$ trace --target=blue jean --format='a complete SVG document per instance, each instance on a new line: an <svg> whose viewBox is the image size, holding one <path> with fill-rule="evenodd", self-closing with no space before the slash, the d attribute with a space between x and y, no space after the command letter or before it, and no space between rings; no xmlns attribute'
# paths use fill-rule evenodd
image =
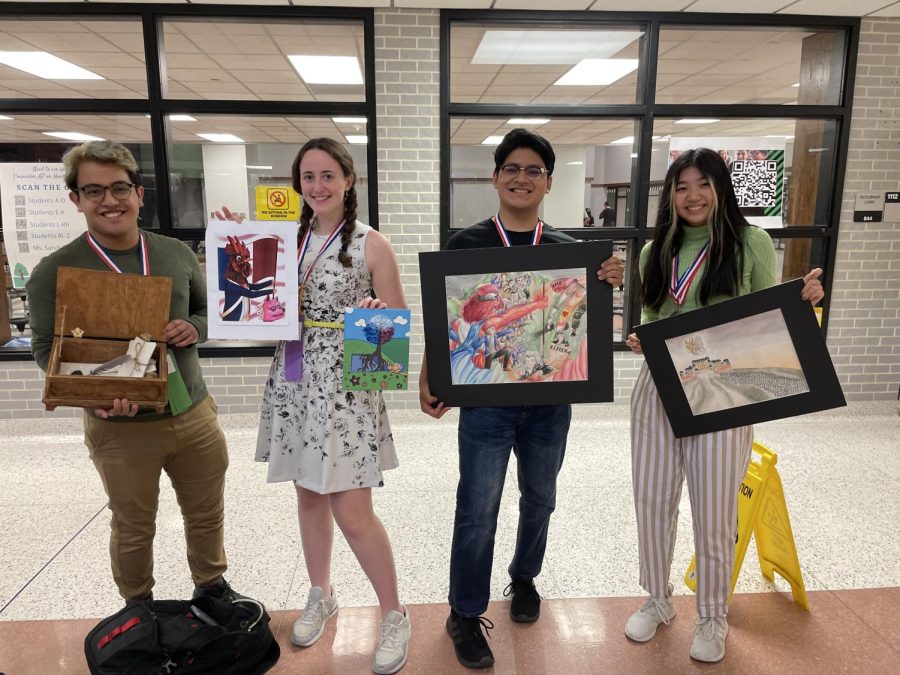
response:
<svg viewBox="0 0 900 675"><path fill-rule="evenodd" d="M486 610L490 595L490 582L498 514L510 452L515 452L518 466L519 520L516 549L508 571L513 580L530 580L540 573L546 545L550 517L555 508L557 475L562 465L571 417L571 405L545 405L537 406L484 407L461 408L458 434L460 479L458 485L450 568L449 604L456 613L464 617L477 617Z"/></svg>

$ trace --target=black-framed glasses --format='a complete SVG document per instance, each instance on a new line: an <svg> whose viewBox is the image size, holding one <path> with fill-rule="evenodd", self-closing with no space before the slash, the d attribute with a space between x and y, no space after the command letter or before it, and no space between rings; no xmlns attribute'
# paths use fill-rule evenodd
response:
<svg viewBox="0 0 900 675"><path fill-rule="evenodd" d="M523 171L528 180L536 181L546 174L549 175L549 171L544 167L533 165L522 167L516 164L511 163L500 166L500 174L506 179L510 180L516 178Z"/></svg>
<svg viewBox="0 0 900 675"><path fill-rule="evenodd" d="M136 185L128 182L119 181L106 186L97 184L89 184L77 188L77 191L85 198L92 201L101 201L104 197L107 190L109 190L114 198L122 200L127 199Z"/></svg>

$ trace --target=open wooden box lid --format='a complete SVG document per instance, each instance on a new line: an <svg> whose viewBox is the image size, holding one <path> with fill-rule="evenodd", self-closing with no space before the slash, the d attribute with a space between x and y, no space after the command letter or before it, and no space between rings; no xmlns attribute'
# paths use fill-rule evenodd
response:
<svg viewBox="0 0 900 675"><path fill-rule="evenodd" d="M170 277L130 274L60 267L57 275L55 335L71 336L71 331L77 327L84 331L84 338L106 338L130 340L147 332L155 342L165 342L164 330L169 320L172 281ZM63 326L63 310L65 306L65 313Z"/></svg>

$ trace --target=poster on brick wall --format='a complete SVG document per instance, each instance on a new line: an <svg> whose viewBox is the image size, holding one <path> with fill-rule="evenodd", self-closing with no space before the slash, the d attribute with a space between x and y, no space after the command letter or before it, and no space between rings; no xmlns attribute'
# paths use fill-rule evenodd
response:
<svg viewBox="0 0 900 675"><path fill-rule="evenodd" d="M69 191L65 184L63 163L2 163L0 167L0 213L2 217L4 241L12 281L14 288L24 288L32 269L43 257L67 244L86 230L85 220L69 198Z"/></svg>
<svg viewBox="0 0 900 675"><path fill-rule="evenodd" d="M729 168L740 210L750 223L765 228L783 228L786 209L784 185L785 142L784 138L754 137L673 137L669 140L669 164L687 149L705 147L718 151Z"/></svg>

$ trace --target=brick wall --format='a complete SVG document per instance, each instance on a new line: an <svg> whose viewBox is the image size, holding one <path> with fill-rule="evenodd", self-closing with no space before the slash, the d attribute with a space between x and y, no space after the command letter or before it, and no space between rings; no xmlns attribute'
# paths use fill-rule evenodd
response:
<svg viewBox="0 0 900 675"><path fill-rule="evenodd" d="M862 23L845 183L842 204L840 230L828 330L828 345L847 400L893 399L897 397L900 383L900 222L854 223L852 217L856 193L896 191L900 188L900 19L864 19Z"/></svg>
<svg viewBox="0 0 900 675"><path fill-rule="evenodd" d="M863 20L855 97L832 300L828 344L848 400L896 399L900 374L900 223L852 223L852 213L856 192L900 190L900 19ZM376 87L379 200L380 225L396 251L407 299L415 317L411 343L411 372L417 377L423 348L417 253L438 248L439 240L439 13L435 10L387 9L375 11ZM270 360L265 358L203 359L206 380L223 413L252 412L257 410ZM62 408L52 413L44 413L40 398L44 377L32 362L0 362L0 419L79 415L80 411ZM627 353L615 353L615 402L626 405L642 359ZM410 391L386 394L392 409L418 407L415 381Z"/></svg>

